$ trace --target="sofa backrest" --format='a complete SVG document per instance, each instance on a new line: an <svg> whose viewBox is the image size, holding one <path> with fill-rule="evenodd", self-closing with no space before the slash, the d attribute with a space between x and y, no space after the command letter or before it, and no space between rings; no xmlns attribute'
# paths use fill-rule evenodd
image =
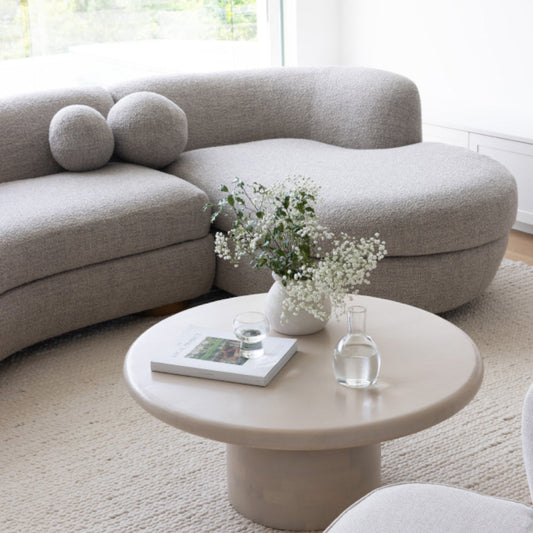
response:
<svg viewBox="0 0 533 533"><path fill-rule="evenodd" d="M66 89L29 94L0 100L0 182L37 177L58 172L62 170L51 154L48 137L50 122L56 112L67 105L76 104L83 104L93 107L105 116L113 105L113 101L109 93L101 88L91 88L87 89Z"/></svg>
<svg viewBox="0 0 533 533"><path fill-rule="evenodd" d="M139 91L152 91L163 95L178 104L186 113L189 127L188 150L204 147L238 143L271 138L304 138L351 148L387 148L421 141L421 117L419 96L416 86L409 80L399 75L374 69L345 67L279 68L198 74L186 74L159 76L118 84L109 89L115 101L131 93Z"/></svg>
<svg viewBox="0 0 533 533"><path fill-rule="evenodd" d="M107 91L103 88L65 89L18 96L0 100L0 182L37 177L62 171L50 152L48 136L50 122L56 112L67 105L84 104L93 107L106 116L114 103L128 94L139 91L154 91L176 102L187 113L189 136L186 150L279 137L310 139L350 148L389 148L421 141L421 119L419 95L416 87L410 80L393 73L372 69L348 67L317 67L312 68L277 68L213 73L160 76L118 84Z"/></svg>

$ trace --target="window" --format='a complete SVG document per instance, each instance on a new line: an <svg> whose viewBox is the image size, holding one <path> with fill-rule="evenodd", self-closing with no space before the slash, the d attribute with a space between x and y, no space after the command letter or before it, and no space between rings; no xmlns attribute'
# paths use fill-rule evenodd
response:
<svg viewBox="0 0 533 533"><path fill-rule="evenodd" d="M281 63L281 45L276 42L279 35L279 1L267 0L2 0L0 7L0 94L13 93L64 86L97 84L104 85L131 78L160 73L263 67Z"/></svg>

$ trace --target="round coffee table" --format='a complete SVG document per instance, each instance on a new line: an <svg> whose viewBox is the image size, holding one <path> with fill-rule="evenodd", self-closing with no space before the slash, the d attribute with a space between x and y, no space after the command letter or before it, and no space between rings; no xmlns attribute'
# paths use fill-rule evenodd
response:
<svg viewBox="0 0 533 533"><path fill-rule="evenodd" d="M170 425L203 437L227 443L228 490L231 503L242 515L267 526L282 529L322 529L345 508L380 484L380 443L424 429L446 419L464 407L476 394L482 379L482 363L476 345L463 331L438 316L404 304L371 297L357 296L354 302L367 307L367 331L376 341L382 356L381 374L376 385L367 389L349 389L336 383L332 370L332 352L336 341L346 333L346 324L332 319L324 330L316 334L298 338L298 351L267 387L261 387L150 371L150 356L172 343L179 331L191 325L231 330L233 317L240 311L264 309L265 294L226 299L192 308L172 316L151 327L134 342L126 356L124 373L131 394L148 412Z"/></svg>

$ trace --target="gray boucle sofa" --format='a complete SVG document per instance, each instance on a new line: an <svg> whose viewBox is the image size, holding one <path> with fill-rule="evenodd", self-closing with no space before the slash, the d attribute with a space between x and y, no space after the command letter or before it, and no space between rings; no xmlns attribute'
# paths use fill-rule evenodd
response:
<svg viewBox="0 0 533 533"><path fill-rule="evenodd" d="M80 327L152 307L200 296L214 284L233 294L267 291L272 281L269 273L215 261L208 213L201 211L205 202L218 200L218 184L230 182L235 176L268 184L296 173L309 176L323 187L318 216L332 229L369 237L378 231L387 244L389 255L372 275L372 283L361 292L410 303L437 312L455 308L480 294L490 283L500 263L516 213L516 185L511 175L497 162L462 148L421 142L420 102L415 84L396 74L361 68L325 68L279 69L155 77L110 87L42 93L0 101L0 359L37 341ZM115 159L104 167L88 172L66 172L54 161L48 143L48 128L55 113L69 104L86 104L106 116L116 101L138 91L156 92L177 104L185 112L189 126L186 150L169 166L157 170ZM216 229L227 230L231 221L219 216Z"/></svg>
<svg viewBox="0 0 533 533"><path fill-rule="evenodd" d="M66 172L53 160L48 144L48 130L51 119L58 110L70 104L86 104L106 114L114 103L110 94L101 88L39 94L10 99L0 104L0 359L30 344L81 327L175 301L189 299L207 292L212 285L215 265L208 213L202 212L207 196L195 186L158 170L122 162L114 162L91 172Z"/></svg>

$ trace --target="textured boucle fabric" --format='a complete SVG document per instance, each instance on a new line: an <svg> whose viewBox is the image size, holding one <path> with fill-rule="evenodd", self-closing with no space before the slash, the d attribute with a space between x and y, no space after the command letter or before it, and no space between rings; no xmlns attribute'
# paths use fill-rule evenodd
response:
<svg viewBox="0 0 533 533"><path fill-rule="evenodd" d="M0 182L36 177L58 172L62 169L52 156L48 139L50 122L57 112L68 105L81 104L90 106L105 116L113 104L111 96L104 89L98 88L77 89L70 88L7 98L0 100Z"/></svg>
<svg viewBox="0 0 533 533"><path fill-rule="evenodd" d="M205 147L281 137L305 138L352 148L384 148L419 142L421 138L421 115L419 95L416 86L409 80L397 74L368 68L346 67L284 68L160 76L118 84L109 89L115 101L137 91L153 91L170 99L184 110L189 122L188 150Z"/></svg>
<svg viewBox="0 0 533 533"><path fill-rule="evenodd" d="M370 284L359 285L358 290L362 294L395 300L436 313L448 311L468 302L480 295L487 287L494 277L506 248L507 236L494 242L475 248L442 254L433 254L422 256L385 257L369 277ZM269 269L252 269L244 258L236 269L233 264L217 257L216 286L232 294L238 295L268 291L273 282Z"/></svg>
<svg viewBox="0 0 533 533"><path fill-rule="evenodd" d="M127 95L114 105L108 114L108 122L115 138L115 147L117 155L125 161L156 168L161 168L176 160L184 149L187 142L187 118L182 109L170 100L158 94L144 91Z"/></svg>
<svg viewBox="0 0 533 533"><path fill-rule="evenodd" d="M20 286L0 295L0 359L34 343L81 327L174 302L183 301L203 295L211 288L214 272L213 240L210 234L205 237L150 251L94 264L58 273Z"/></svg>
<svg viewBox="0 0 533 533"><path fill-rule="evenodd" d="M207 200L205 194L194 186L174 176L144 167L122 163L114 163L97 170L84 173L82 180L77 173L65 172L35 179L0 183L0 225L2 232L0 243L0 294L12 288L47 276L92 264L128 256L204 237L209 233L209 215L201 209ZM29 210L21 208L28 202L28 198L38 199Z"/></svg>
<svg viewBox="0 0 533 533"><path fill-rule="evenodd" d="M343 231L352 235L368 237L377 232L386 242L389 256L406 256L436 254L474 248L497 240L507 235L516 218L517 193L515 180L501 164L487 157L462 148L436 143L418 143L396 148L377 150L354 150L302 139L274 139L234 145L200 149L186 152L167 171L183 178L206 192L213 203L223 195L218 189L221 183L230 185L233 178L238 177L247 182L257 181L267 186L291 175L310 176L321 188L316 209L321 222L336 233ZM232 217L219 216L216 221L216 228L225 231L230 230Z"/></svg>
<svg viewBox="0 0 533 533"><path fill-rule="evenodd" d="M50 149L54 158L64 169L72 171L83 171L94 170L103 166L110 161L114 148L114 139L113 134L105 118L97 110L85 105L71 105L62 109L55 114L50 124L49 137Z"/></svg>
<svg viewBox="0 0 533 533"><path fill-rule="evenodd" d="M125 354L135 339L158 319L134 316L71 333L27 349L0 364L0 449L0 485L2 489L2 531L6 533L37 533L94 531L110 533L146 531L152 533L280 533L243 518L227 500L225 445L182 432L157 420L138 405L129 394L122 374ZM448 420L415 434L382 444L382 484L414 482L446 484L526 504L531 503L521 454L520 420L524 396L533 379L533 358L531 328L533 321L533 267L505 261L486 295L445 317L466 332L479 347L485 368L482 386L470 404ZM460 532L449 524L447 533ZM154 268L163 261L154 261L149 267ZM139 283L145 278L140 271L137 277ZM256 392L269 395L269 388ZM77 305L73 294L69 305ZM465 531L473 533L475 524ZM516 533L505 529L498 533ZM393 527L380 533L395 531Z"/></svg>
<svg viewBox="0 0 533 533"><path fill-rule="evenodd" d="M324 533L354 533L361 531L368 533L382 533L386 532L403 533L447 533L451 532L492 533L530 533L533 529L533 507L511 501L485 496L472 492L452 487L423 484L400 484L378 489L355 504L343 513Z"/></svg>
<svg viewBox="0 0 533 533"><path fill-rule="evenodd" d="M524 460L532 499L533 501L533 384L528 391L525 401L522 416L522 436Z"/></svg>

